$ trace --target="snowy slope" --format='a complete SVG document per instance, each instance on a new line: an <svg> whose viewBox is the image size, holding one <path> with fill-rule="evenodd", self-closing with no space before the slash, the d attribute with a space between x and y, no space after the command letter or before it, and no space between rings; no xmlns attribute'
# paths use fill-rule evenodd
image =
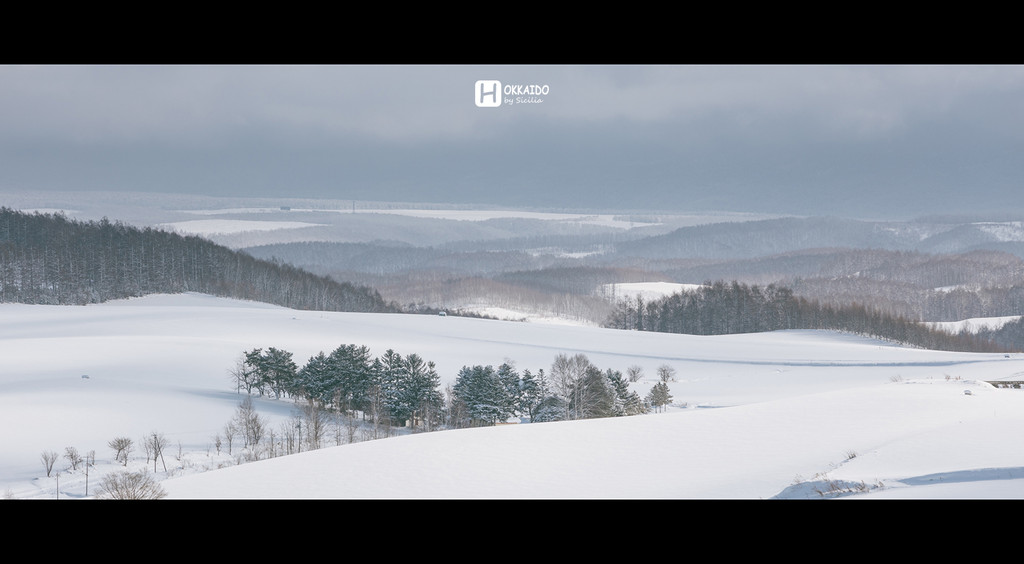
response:
<svg viewBox="0 0 1024 564"><path fill-rule="evenodd" d="M819 491L855 484L887 486L870 495L920 497L1024 497L1019 431L1024 425L1024 391L992 388L984 380L1020 379L1024 358L908 349L853 336L805 331L709 337L630 332L593 328L431 316L309 312L198 295L156 296L85 307L0 304L0 423L5 430L0 448L0 488L10 497L82 497L83 477L59 460L61 494L53 477L45 479L39 453L68 447L97 452L96 474L116 468L107 442L116 436L138 438L155 430L167 435L175 455L157 473L170 498L729 498L820 497ZM660 364L671 364L678 374L671 387L676 406L668 412L628 418L445 431L356 443L236 466L211 451L211 439L231 417L239 401L227 372L244 349L273 346L293 352L297 363L346 343L367 345L376 356L388 349L432 360L449 383L462 366L514 361L519 369L548 369L557 353L585 353L598 367L622 370L633 364L642 366L648 379L637 384L644 394ZM290 402L262 399L256 405L276 425L293 415Z"/></svg>

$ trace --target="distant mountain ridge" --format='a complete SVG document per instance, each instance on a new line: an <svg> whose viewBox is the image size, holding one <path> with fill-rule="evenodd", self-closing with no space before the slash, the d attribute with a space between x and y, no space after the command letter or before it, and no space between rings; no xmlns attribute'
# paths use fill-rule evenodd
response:
<svg viewBox="0 0 1024 564"><path fill-rule="evenodd" d="M732 259L781 254L805 249L838 247L913 251L935 253L952 253L980 249L998 249L1017 254L1024 249L1024 229L1019 222L988 222L942 223L923 221L898 222L860 220L836 217L781 218L731 223L718 223L680 228L665 234L618 243L615 247L617 253L652 258L674 257Z"/></svg>

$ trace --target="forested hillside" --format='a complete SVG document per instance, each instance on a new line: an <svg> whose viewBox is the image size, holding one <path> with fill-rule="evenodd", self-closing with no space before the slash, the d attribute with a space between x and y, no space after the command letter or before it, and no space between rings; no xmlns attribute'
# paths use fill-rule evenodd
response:
<svg viewBox="0 0 1024 564"><path fill-rule="evenodd" d="M694 291L678 293L645 303L642 299L621 301L605 325L614 328L703 335L719 335L793 329L816 329L842 331L930 349L979 352L1004 351L1008 347L967 333L951 334L900 316L893 316L859 304L832 306L796 296L786 287L771 285L763 288L735 282L707 282Z"/></svg>
<svg viewBox="0 0 1024 564"><path fill-rule="evenodd" d="M936 254L902 250L839 248L818 248L747 259L714 261L694 260L663 261L654 267L669 279L689 282L725 279L763 286L770 284L788 287L801 297L837 307L854 303L869 304L876 310L892 315L927 321L956 321L974 317L1017 315L1024 311L1024 260L1010 253L990 250L978 250L952 254Z"/></svg>
<svg viewBox="0 0 1024 564"><path fill-rule="evenodd" d="M384 301L376 291L312 274L289 265L255 258L196 236L185 236L151 228L141 229L105 219L85 222L69 219L60 214L25 213L0 207L0 301L36 304L84 304L156 293L199 292L217 296L260 301L292 308L331 311L388 312L398 309Z"/></svg>

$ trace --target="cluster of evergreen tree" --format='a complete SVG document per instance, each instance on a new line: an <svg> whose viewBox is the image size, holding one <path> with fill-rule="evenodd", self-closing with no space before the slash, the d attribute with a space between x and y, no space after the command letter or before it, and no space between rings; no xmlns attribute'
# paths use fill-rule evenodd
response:
<svg viewBox="0 0 1024 564"><path fill-rule="evenodd" d="M511 362L505 362L496 369L492 366L466 366L461 369L451 390L448 417L449 425L455 427L491 425L516 417L528 417L531 422L540 422L635 415L648 412L648 406L630 386L620 372L610 369L602 371L581 354L571 356L560 354L555 359L548 374L542 369L535 374L528 370L519 373Z"/></svg>
<svg viewBox="0 0 1024 564"><path fill-rule="evenodd" d="M320 351L300 367L293 361L291 352L272 347L246 351L233 373L240 390L278 398L291 397L351 413L358 410L367 417L396 426L410 425L429 428L441 422L443 403L439 378L433 362L426 361L417 354L401 355L390 349L378 357L374 357L366 346L341 345L329 354Z"/></svg>
<svg viewBox="0 0 1024 564"><path fill-rule="evenodd" d="M69 219L61 214L25 213L0 207L0 301L40 304L84 304L156 293L199 292L218 296L266 302L297 309L333 311L390 312L399 308L385 302L376 291L316 275L279 262L257 259L243 252L233 250L197 236L186 236L148 227L143 229L104 219L99 221L81 221Z"/></svg>
<svg viewBox="0 0 1024 564"><path fill-rule="evenodd" d="M843 305L827 305L795 296L789 288L773 285L762 287L734 282L708 282L693 291L679 293L646 302L641 297L620 302L604 325L613 328L704 335L715 335L758 332L789 329L820 329L847 332L930 349L982 352L1002 352L1004 348L991 341L965 333L951 334L903 317L884 314L859 304Z"/></svg>
<svg viewBox="0 0 1024 564"><path fill-rule="evenodd" d="M390 349L379 357L373 357L367 347L347 344L327 354L320 352L299 368L290 352L273 347L254 349L244 352L233 372L239 391L277 398L291 398L351 414L362 413L363 418L387 425L429 430L442 426L453 428L494 425L512 418L525 417L534 422L635 415L649 412L651 400L657 405L666 404L671 397L653 396L646 402L633 390L620 372L611 369L601 370L590 362L585 355L557 355L548 374L544 370L519 372L509 360L498 366L464 366L444 395L434 363L426 361L416 354L403 356Z"/></svg>
<svg viewBox="0 0 1024 564"><path fill-rule="evenodd" d="M275 348L255 349L245 352L233 372L238 388L246 392L278 398L289 397L349 413L362 412L363 416L389 425L431 428L442 422L444 400L434 363L426 361L417 354L401 355L389 348L381 357L373 357L366 346L340 345L328 355L321 351L301 367L295 363L290 352Z"/></svg>

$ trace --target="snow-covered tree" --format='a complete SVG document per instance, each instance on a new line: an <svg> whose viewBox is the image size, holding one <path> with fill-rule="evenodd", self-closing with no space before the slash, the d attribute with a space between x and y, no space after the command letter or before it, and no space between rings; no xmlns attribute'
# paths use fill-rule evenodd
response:
<svg viewBox="0 0 1024 564"><path fill-rule="evenodd" d="M370 389L373 384L374 376L374 361L368 347L350 344L337 347L329 356L332 397L331 398L335 406L346 411L359 410L367 412L370 402Z"/></svg>
<svg viewBox="0 0 1024 564"><path fill-rule="evenodd" d="M533 421L535 418L535 410L540 405L541 401L551 393L547 386L547 381L543 369L540 369L535 377L529 369L523 371L520 381L520 386L521 390L519 408L520 413L526 414Z"/></svg>
<svg viewBox="0 0 1024 564"><path fill-rule="evenodd" d="M609 380L616 393L616 415L622 415L629 416L641 414L646 412L645 404L642 399L636 391L629 388L629 383L620 372L609 369L606 372L606 376Z"/></svg>
<svg viewBox="0 0 1024 564"><path fill-rule="evenodd" d="M321 351L309 359L305 365L297 371L293 387L297 396L324 404L328 403L332 399L334 379L333 368L325 354Z"/></svg>
<svg viewBox="0 0 1024 564"><path fill-rule="evenodd" d="M412 408L406 404L402 391L408 379L408 368L403 357L392 349L388 349L379 359L379 370L376 375L376 383L380 391L381 404L383 409L381 415L385 415L392 425L402 426L411 416Z"/></svg>
<svg viewBox="0 0 1024 564"><path fill-rule="evenodd" d="M557 421L565 420L565 415L567 411L563 401L558 396L550 395L541 401L536 407L531 421L537 423Z"/></svg>
<svg viewBox="0 0 1024 564"><path fill-rule="evenodd" d="M672 397L667 383L663 382L659 382L652 387L646 398L649 403L654 407L656 411L663 411L665 406L671 403Z"/></svg>
<svg viewBox="0 0 1024 564"><path fill-rule="evenodd" d="M292 358L292 353L271 346L265 352L261 349L255 349L245 353L245 359L246 371L250 372L254 381L254 387L261 395L272 392L276 398L282 398L284 394L293 392L298 369Z"/></svg>
<svg viewBox="0 0 1024 564"><path fill-rule="evenodd" d="M493 367L476 365L472 367L464 366L459 372L452 390L454 396L464 407L469 425L494 425L501 417L503 412L502 401L502 385Z"/></svg>
<svg viewBox="0 0 1024 564"><path fill-rule="evenodd" d="M403 412L408 412L413 427L420 425L429 429L440 420L444 399L440 389L440 377L433 362L426 362L418 355L413 353L404 358L406 379L400 391L401 402Z"/></svg>
<svg viewBox="0 0 1024 564"><path fill-rule="evenodd" d="M520 406L522 393L520 376L516 370L512 361L506 360L497 369L497 377L500 384L499 397L500 410L499 419L505 420L520 414Z"/></svg>

